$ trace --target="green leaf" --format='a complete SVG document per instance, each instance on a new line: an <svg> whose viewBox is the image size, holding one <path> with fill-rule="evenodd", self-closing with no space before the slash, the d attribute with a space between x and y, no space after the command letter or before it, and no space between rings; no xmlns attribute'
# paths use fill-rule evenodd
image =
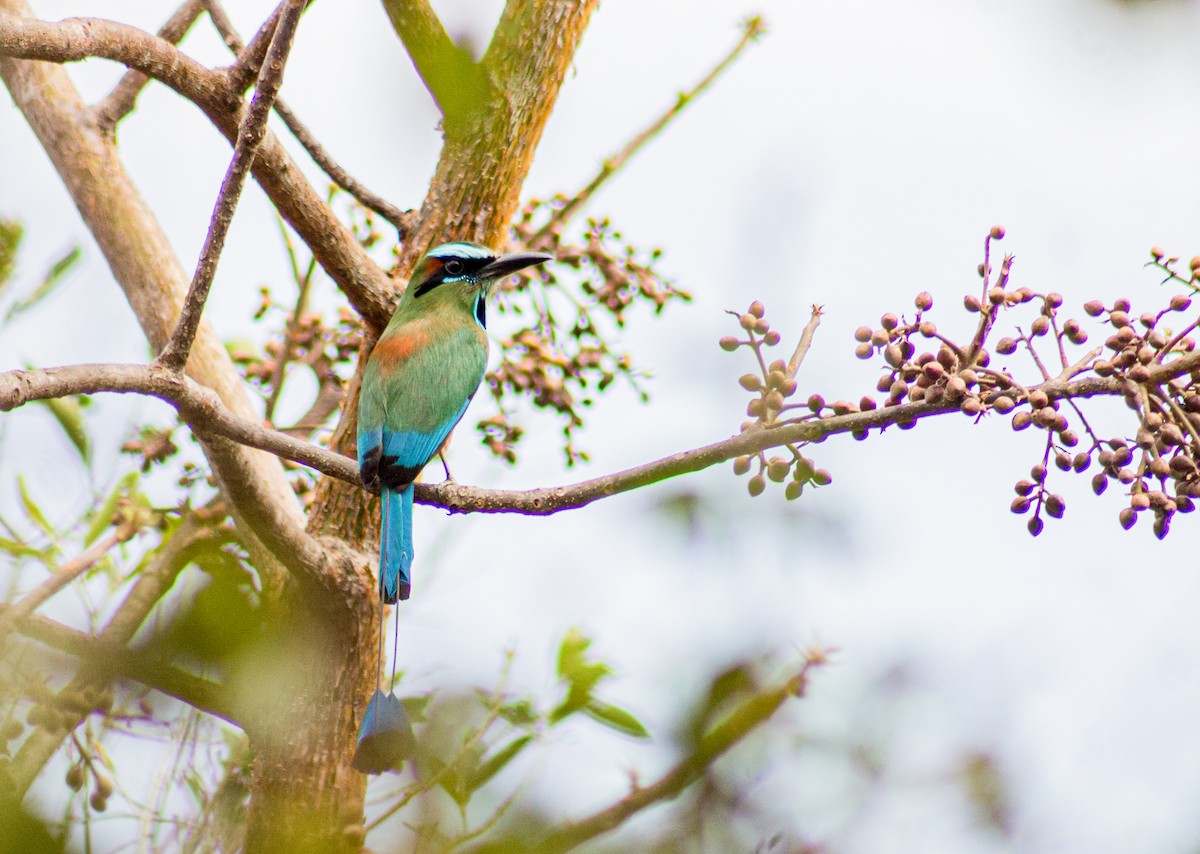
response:
<svg viewBox="0 0 1200 854"><path fill-rule="evenodd" d="M55 530L32 497L22 475L18 475L18 484L20 497L23 508L28 518L44 533L50 536L54 536Z"/></svg>
<svg viewBox="0 0 1200 854"><path fill-rule="evenodd" d="M19 541L5 538L0 538L0 549L15 557L41 557L45 556L43 551Z"/></svg>
<svg viewBox="0 0 1200 854"><path fill-rule="evenodd" d="M649 738L650 734L643 724L631 713L618 707L593 699L584 709L585 713L600 723L614 730L635 738Z"/></svg>
<svg viewBox="0 0 1200 854"><path fill-rule="evenodd" d="M533 740L533 735L527 734L516 738L476 768L467 782L468 787L473 793L484 785L518 755Z"/></svg>
<svg viewBox="0 0 1200 854"><path fill-rule="evenodd" d="M92 518L84 538L85 546L90 545L112 524L114 515L119 501L125 495L133 492L139 480L139 472L131 471L121 478L100 507L92 514ZM165 534L161 545L165 545L167 538Z"/></svg>
<svg viewBox="0 0 1200 854"><path fill-rule="evenodd" d="M80 246L74 246L54 263L44 276L43 280L30 295L15 302L6 315L6 319L10 319L19 314L33 307L51 294L56 287L65 279L65 275L79 260L83 256Z"/></svg>
<svg viewBox="0 0 1200 854"><path fill-rule="evenodd" d="M17 253L23 236L23 227L19 221L0 219L0 293L14 271Z"/></svg>
<svg viewBox="0 0 1200 854"><path fill-rule="evenodd" d="M85 464L90 458L90 444L82 414L81 399L77 396L59 398L50 398L37 401L47 407L76 449Z"/></svg>
<svg viewBox="0 0 1200 854"><path fill-rule="evenodd" d="M559 677L565 680L571 681L571 674L586 661L585 652L591 644L591 640L582 634L578 629L572 628L566 634L560 646L558 657L557 668Z"/></svg>

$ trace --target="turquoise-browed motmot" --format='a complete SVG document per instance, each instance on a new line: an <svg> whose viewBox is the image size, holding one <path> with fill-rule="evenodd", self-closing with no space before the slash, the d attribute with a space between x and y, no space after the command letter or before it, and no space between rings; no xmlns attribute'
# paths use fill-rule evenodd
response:
<svg viewBox="0 0 1200 854"><path fill-rule="evenodd" d="M463 414L484 377L488 348L486 332L486 296L497 280L553 257L543 253L517 253L500 255L481 245L456 241L431 249L417 266L391 320L371 353L364 371L359 398L358 460L363 483L382 486L382 517L378 571L381 617L384 604L409 598L411 590L413 483L424 466L438 451ZM364 714L354 768L372 774L396 768L413 747L411 731L404 708L391 692L385 695L378 686ZM383 645L381 624L380 667L382 671Z"/></svg>

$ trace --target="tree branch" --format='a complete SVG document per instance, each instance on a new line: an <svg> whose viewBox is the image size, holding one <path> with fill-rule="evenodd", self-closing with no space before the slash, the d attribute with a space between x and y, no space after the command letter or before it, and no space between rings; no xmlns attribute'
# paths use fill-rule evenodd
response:
<svg viewBox="0 0 1200 854"><path fill-rule="evenodd" d="M600 170L587 185L576 193L560 208L553 213L549 219L528 241L531 248L541 245L542 239L552 231L562 226L584 206L601 186L620 170L644 145L656 137L696 98L702 94L723 74L748 46L766 31L761 17L755 16L744 22L742 37L726 56L719 61L698 84L688 91L679 93L674 103L658 118L632 139L616 154L604 160Z"/></svg>
<svg viewBox="0 0 1200 854"><path fill-rule="evenodd" d="M241 117L241 98L231 86L228 73L207 69L167 42L135 28L102 19L71 19L51 23L32 19L23 0L0 0L0 59L5 57L61 63L101 56L146 73L197 105L230 142L235 141ZM310 247L318 261L368 323L380 330L386 325L394 306L391 280L366 253L320 195L316 193L275 136L267 132L252 166L253 174L281 215ZM70 85L65 80L52 88ZM44 79L50 72L37 72Z"/></svg>
<svg viewBox="0 0 1200 854"><path fill-rule="evenodd" d="M383 0L383 5L394 29L404 45L419 75L441 111L446 125L461 126L468 114L487 105L490 83L482 66L464 49L451 40L428 0Z"/></svg>
<svg viewBox="0 0 1200 854"><path fill-rule="evenodd" d="M95 108L96 118L103 133L111 134L116 125L134 109L137 98L149 79L144 73L129 69L114 88ZM199 16L203 8L202 0L186 0L158 31L158 37L172 44L178 44L183 38Z"/></svg>
<svg viewBox="0 0 1200 854"><path fill-rule="evenodd" d="M184 80L190 92L229 119L236 117L239 105L223 85L224 77L207 71L162 40L108 21L69 21L51 25L21 17L29 11L22 0L0 0L0 75L55 166L126 295L153 349L164 348L180 313L187 280L162 229L141 198L120 161L110 137L102 136L64 69L56 65L12 59L11 55L69 58L93 54L92 47L132 57L130 64L160 79ZM284 566L314 593L335 593L322 599L332 607L354 601L345 579L366 572L344 549L325 548L304 532L305 517L278 461L216 434L201 437L214 474L268 590L276 588ZM256 417L231 357L209 327L202 323L188 362L188 373L231 413L250 421ZM267 137L256 159L256 172L272 141ZM356 252L363 250L348 237Z"/></svg>
<svg viewBox="0 0 1200 854"><path fill-rule="evenodd" d="M826 661L823 653L813 653L808 657L799 671L778 686L745 700L726 718L702 736L694 751L653 784L644 787L636 786L630 794L615 804L589 817L566 825L542 840L534 849L539 854L561 854L618 827L635 814L659 802L677 797L682 791L702 777L716 760L771 717L789 698L802 696L806 688L812 669Z"/></svg>
<svg viewBox="0 0 1200 854"><path fill-rule="evenodd" d="M61 566L39 585L24 596L4 614L0 618L0 639L10 631L14 622L32 613L56 593L93 567L98 562L114 547L128 538L114 533L95 542L81 554Z"/></svg>
<svg viewBox="0 0 1200 854"><path fill-rule="evenodd" d="M94 636L38 615L30 615L17 621L16 630L27 637L87 662L94 675L109 678L120 676L132 679L237 726L237 715L226 703L226 690L219 684L179 669L165 662L99 636ZM0 604L0 618L13 606Z"/></svg>
<svg viewBox="0 0 1200 854"><path fill-rule="evenodd" d="M185 563L187 549L206 529L198 523L195 514L189 513L169 541L159 549L150 563L137 577L127 595L98 636L103 642L120 645L127 644L163 595L170 589ZM22 797L37 776L62 743L63 732L39 726L25 741L8 766L8 773L18 797ZM58 695L59 699L82 696L90 689L95 690L111 681L106 675L81 667L70 682ZM68 725L69 730L78 727L88 713L79 711ZM60 712L68 705L59 702ZM77 709L79 704L68 704Z"/></svg>
<svg viewBox="0 0 1200 854"><path fill-rule="evenodd" d="M595 501L709 467L742 456L791 443L818 442L832 435L887 427L960 411L958 404L943 400L937 404L913 403L799 421L783 421L769 427L755 427L712 444L667 456L626 470L564 486L527 490L496 490L451 483L417 485L417 501L453 512L511 513L546 515L587 506ZM355 460L261 425L230 412L209 389L154 365L79 365L68 367L0 373L0 411L10 410L32 400L100 392L139 393L154 396L176 407L182 420L200 436L219 436L309 466L329 476L362 488ZM1072 379L1064 375L1028 389L1044 391L1050 400L1124 395L1124 381L1115 377ZM1159 384L1200 369L1200 349L1151 369L1147 384Z"/></svg>
<svg viewBox="0 0 1200 854"><path fill-rule="evenodd" d="M266 124L282 81L284 68L306 0L286 0L262 65L254 96L239 125L233 156L221 186L204 244L176 328L158 360L167 368L178 371L185 365L200 322L228 231L249 170L266 133Z"/></svg>
<svg viewBox="0 0 1200 854"><path fill-rule="evenodd" d="M381 216L396 228L400 239L405 239L413 213L403 211L369 189L341 167L318 141L307 126L299 119L282 98L277 97L274 104L275 111L316 164L323 170L336 185L348 193L365 207ZM244 50L243 42L218 0L203 0L212 21L228 47L236 54Z"/></svg>

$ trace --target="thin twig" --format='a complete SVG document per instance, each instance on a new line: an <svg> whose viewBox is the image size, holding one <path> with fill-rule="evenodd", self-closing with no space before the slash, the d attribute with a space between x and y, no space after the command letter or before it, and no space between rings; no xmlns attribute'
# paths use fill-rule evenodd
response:
<svg viewBox="0 0 1200 854"><path fill-rule="evenodd" d="M104 133L111 133L118 123L133 110L138 96L151 78L139 71L130 68L123 76L111 92L94 107L96 119ZM158 31L158 37L172 44L177 44L181 41L203 10L203 0L186 0Z"/></svg>
<svg viewBox="0 0 1200 854"><path fill-rule="evenodd" d="M534 847L538 854L561 854L621 826L632 816L662 801L674 798L703 775L715 761L758 727L767 722L790 697L802 697L813 669L825 662L825 654L816 651L808 657L799 671L778 686L751 697L743 702L726 718L701 737L694 751L654 783L646 787L635 786L632 792L616 804L555 831Z"/></svg>
<svg viewBox="0 0 1200 854"><path fill-rule="evenodd" d="M412 785L404 790L399 800L368 825L366 829L370 831L401 810L416 797L423 792L434 788L453 773L458 765L480 742L486 733L497 720L502 707L514 654L509 650L493 696L488 716L480 725L460 746L454 755L437 774L419 779Z"/></svg>
<svg viewBox="0 0 1200 854"><path fill-rule="evenodd" d="M265 136L267 120L275 97L282 82L284 67L306 0L286 0L259 75L255 93L240 125L232 159L220 189L208 233L174 333L157 360L167 368L181 372L186 363L214 277L217 265L232 218L259 145Z"/></svg>
<svg viewBox="0 0 1200 854"><path fill-rule="evenodd" d="M811 345L815 332L821 321L823 306L813 304L810 319L803 329L797 346L787 366L787 376L793 380Z"/></svg>
<svg viewBox="0 0 1200 854"><path fill-rule="evenodd" d="M549 219L527 242L530 247L536 247L554 229L560 227L588 202L597 190L615 174L648 142L660 133L695 99L711 86L731 65L741 54L749 44L758 39L765 31L763 20L756 15L744 22L742 37L729 53L715 65L701 81L689 91L679 93L674 103L657 119L631 140L617 153L604 161L599 171L588 184L551 215Z"/></svg>
<svg viewBox="0 0 1200 854"><path fill-rule="evenodd" d="M0 618L0 638L10 632L15 622L32 613L46 601L77 578L89 570L105 556L109 551L129 537L113 533L97 541L75 558L61 566L39 585L23 597L19 602L7 609Z"/></svg>
<svg viewBox="0 0 1200 854"><path fill-rule="evenodd" d="M401 241L406 235L413 215L411 211L403 211L367 188L337 163L282 98L275 98L274 109L299 143L314 161L336 185L356 199L362 205L385 219L397 229ZM244 51L244 44L218 0L203 0L209 12L210 18L226 45L237 55Z"/></svg>

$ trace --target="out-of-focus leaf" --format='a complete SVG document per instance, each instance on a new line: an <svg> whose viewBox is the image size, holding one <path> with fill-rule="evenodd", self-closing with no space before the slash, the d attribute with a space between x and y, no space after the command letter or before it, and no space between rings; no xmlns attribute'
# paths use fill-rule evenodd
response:
<svg viewBox="0 0 1200 854"><path fill-rule="evenodd" d="M66 274L78 261L82 255L81 248L75 245L52 265L37 288L28 296L14 303L9 310L6 316L6 321L33 307L51 294L56 287L64 280Z"/></svg>
<svg viewBox="0 0 1200 854"><path fill-rule="evenodd" d="M538 719L537 713L528 697L502 705L498 710L498 714L503 720L516 727L523 727L532 726Z"/></svg>
<svg viewBox="0 0 1200 854"><path fill-rule="evenodd" d="M566 697L551 713L549 719L551 724L557 723L566 717L585 708L591 700L591 694L596 685L613 671L602 662L589 661L585 654L592 641L576 629L571 629L564 638L559 650L558 661L558 673L561 680L567 683L568 689Z"/></svg>
<svg viewBox="0 0 1200 854"><path fill-rule="evenodd" d="M600 723L614 730L635 738L649 738L649 732L641 722L633 715L624 709L593 699L587 705L582 711Z"/></svg>
<svg viewBox="0 0 1200 854"><path fill-rule="evenodd" d="M402 697L400 700L409 718L411 723L421 723L426 721L426 717L425 712L432 698L432 694L419 695Z"/></svg>
<svg viewBox="0 0 1200 854"><path fill-rule="evenodd" d="M85 463L90 460L90 442L82 415L82 408L79 397L66 397L64 398L50 398L37 401L47 407L78 452Z"/></svg>
<svg viewBox="0 0 1200 854"><path fill-rule="evenodd" d="M16 557L40 557L44 555L43 551L22 542L5 538L0 538L0 549Z"/></svg>
<svg viewBox="0 0 1200 854"><path fill-rule="evenodd" d="M474 792L484 785L518 755L533 739L532 735L528 734L517 737L480 765L474 771L468 782L469 789Z"/></svg>
<svg viewBox="0 0 1200 854"><path fill-rule="evenodd" d="M23 477L19 475L18 480L19 493L23 509L30 520L44 533L51 536L56 532L33 498L28 489Z"/></svg>
<svg viewBox="0 0 1200 854"><path fill-rule="evenodd" d="M712 678L707 695L703 701L694 711L688 729L689 738L697 743L708 729L711 722L734 700L746 696L756 690L758 686L749 662L739 662L721 671Z"/></svg>
<svg viewBox="0 0 1200 854"><path fill-rule="evenodd" d="M558 677L569 681L573 672L586 661L585 653L592 641L582 634L578 629L572 628L566 634L560 646L557 663Z"/></svg>
<svg viewBox="0 0 1200 854"><path fill-rule="evenodd" d="M23 227L19 221L0 219L0 292L1 292L14 271L16 257L23 235Z"/></svg>
<svg viewBox="0 0 1200 854"><path fill-rule="evenodd" d="M122 497L132 492L139 481L139 472L131 471L121 478L107 497L104 502L93 514L84 539L85 546L92 543L112 524L114 515L119 501ZM164 532L163 545L169 539Z"/></svg>

